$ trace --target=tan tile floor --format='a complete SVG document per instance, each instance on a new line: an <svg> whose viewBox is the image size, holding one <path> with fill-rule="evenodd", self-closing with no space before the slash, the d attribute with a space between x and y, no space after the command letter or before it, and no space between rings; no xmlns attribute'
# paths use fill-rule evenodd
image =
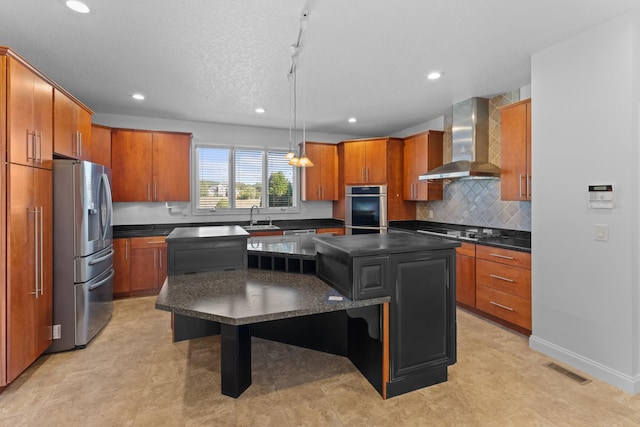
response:
<svg viewBox="0 0 640 427"><path fill-rule="evenodd" d="M0 395L0 426L340 426L640 426L640 396L631 396L597 380L581 385L545 366L550 359L529 349L526 338L462 311L458 310L458 363L449 369L449 381L384 401L346 358L256 339L253 346L253 384L239 399L233 399L220 394L219 338L212 337L173 344L170 340L169 314L153 308L155 297L116 301L113 319L86 349L43 356Z"/></svg>

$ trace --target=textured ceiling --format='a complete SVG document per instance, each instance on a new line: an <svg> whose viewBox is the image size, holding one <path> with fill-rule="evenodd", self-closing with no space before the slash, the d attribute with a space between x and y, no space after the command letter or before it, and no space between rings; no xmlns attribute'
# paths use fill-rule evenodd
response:
<svg viewBox="0 0 640 427"><path fill-rule="evenodd" d="M397 0L311 0L306 2L295 0L85 0L92 13L83 16L66 9L63 0L1 0L0 5L0 45L9 46L99 114L103 113L288 128L290 114L288 73L291 63L290 46L297 39L301 12L307 8L310 14L298 66L298 116L305 118L307 130L376 136L387 135L442 115L454 103L473 96L490 96L530 84L530 56L571 36L630 11L640 10L639 0ZM446 75L438 81L427 81L426 73L440 69ZM130 98L132 92L143 92L148 99L138 103ZM258 106L267 109L263 116L253 112ZM352 115L359 119L354 125L346 122Z"/></svg>

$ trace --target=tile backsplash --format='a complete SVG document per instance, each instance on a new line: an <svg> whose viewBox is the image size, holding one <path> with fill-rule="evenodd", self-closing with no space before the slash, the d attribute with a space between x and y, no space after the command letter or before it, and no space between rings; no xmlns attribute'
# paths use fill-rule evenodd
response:
<svg viewBox="0 0 640 427"><path fill-rule="evenodd" d="M489 180L466 180L452 181L444 184L444 200L438 201L417 203L417 219L420 220L527 231L531 231L531 202L524 202L504 201L500 200L500 181L495 179ZM515 90L491 98L489 104L489 161L500 166L500 113L497 107L520 101L520 90ZM443 157L444 163L451 162L451 141L452 111L444 115ZM433 211L433 217L429 217L429 211Z"/></svg>

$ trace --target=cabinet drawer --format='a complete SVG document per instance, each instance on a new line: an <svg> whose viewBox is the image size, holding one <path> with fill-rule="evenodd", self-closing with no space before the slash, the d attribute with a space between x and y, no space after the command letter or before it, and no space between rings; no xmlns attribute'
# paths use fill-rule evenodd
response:
<svg viewBox="0 0 640 427"><path fill-rule="evenodd" d="M159 247L166 247L166 236L151 236L149 237L141 237L131 238L131 249L143 249Z"/></svg>
<svg viewBox="0 0 640 427"><path fill-rule="evenodd" d="M531 255L530 253L480 245L476 245L476 257L500 263L523 268L531 269Z"/></svg>
<svg viewBox="0 0 640 427"><path fill-rule="evenodd" d="M464 255L474 257L476 256L476 245L472 243L461 242L461 246L457 248L456 249L456 253L460 255Z"/></svg>
<svg viewBox="0 0 640 427"><path fill-rule="evenodd" d="M531 271L527 269L512 266L488 261L481 259L476 259L476 284L483 285L508 293L516 295L523 298L531 299Z"/></svg>
<svg viewBox="0 0 640 427"><path fill-rule="evenodd" d="M524 298L482 285L476 285L476 308L492 315L529 330L531 329L531 300Z"/></svg>

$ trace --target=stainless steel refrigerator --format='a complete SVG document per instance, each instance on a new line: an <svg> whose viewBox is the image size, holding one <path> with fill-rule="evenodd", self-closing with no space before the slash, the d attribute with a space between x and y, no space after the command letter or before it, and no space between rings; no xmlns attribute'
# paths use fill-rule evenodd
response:
<svg viewBox="0 0 640 427"><path fill-rule="evenodd" d="M57 352L86 346L91 340L111 319L113 308L113 278L112 205L110 179L111 171L104 166L86 161L55 159L53 165L53 328L53 342L47 352Z"/></svg>

